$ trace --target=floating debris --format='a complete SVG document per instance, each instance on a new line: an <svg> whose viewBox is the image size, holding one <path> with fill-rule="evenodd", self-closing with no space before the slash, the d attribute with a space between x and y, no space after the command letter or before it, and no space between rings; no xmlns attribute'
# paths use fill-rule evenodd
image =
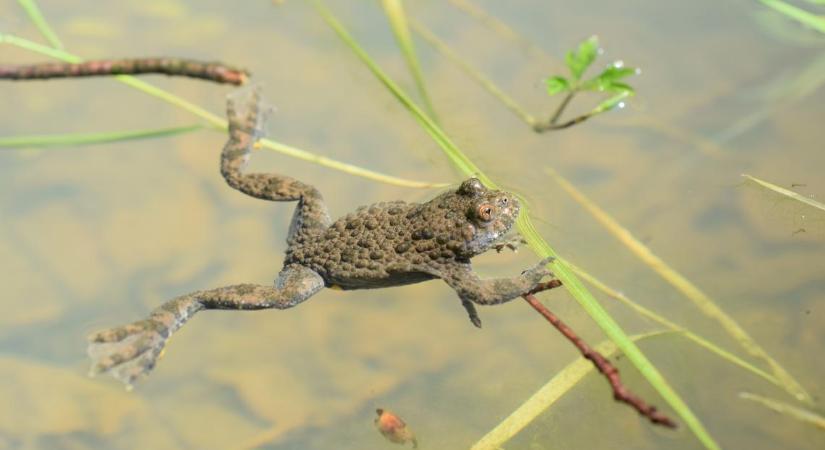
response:
<svg viewBox="0 0 825 450"><path fill-rule="evenodd" d="M380 408L375 410L378 416L374 421L377 428L386 439L393 443L404 444L411 442L413 448L417 448L418 444L414 435L403 420L392 412Z"/></svg>
<svg viewBox="0 0 825 450"><path fill-rule="evenodd" d="M208 62L179 58L160 57L153 58L110 59L75 63L44 63L18 66L14 65L0 65L0 79L19 80L25 80L117 75L162 74L202 79L219 83L242 85L248 80L249 73L242 69L238 69L219 62Z"/></svg>

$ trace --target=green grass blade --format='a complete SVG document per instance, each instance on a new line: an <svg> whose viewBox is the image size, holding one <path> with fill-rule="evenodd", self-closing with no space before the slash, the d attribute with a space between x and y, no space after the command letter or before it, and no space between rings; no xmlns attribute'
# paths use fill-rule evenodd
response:
<svg viewBox="0 0 825 450"><path fill-rule="evenodd" d="M413 20L411 24L412 29L422 38L441 54L460 68L468 76L474 80L483 88L497 99L514 114L531 127L535 126L537 121L535 117L525 110L517 101L502 90L489 78L478 70L468 61L460 56L426 27L422 24Z"/></svg>
<svg viewBox="0 0 825 450"><path fill-rule="evenodd" d="M203 125L190 125L178 127L119 132L83 133L76 133L49 135L40 135L5 137L0 137L0 148L64 147L70 146L99 144L124 141L150 139L187 133L202 129Z"/></svg>
<svg viewBox="0 0 825 450"><path fill-rule="evenodd" d="M742 174L743 177L763 187L773 191L779 194L803 203L814 208L825 211L825 204L819 202L810 198L797 193L766 181L760 179L747 174Z"/></svg>
<svg viewBox="0 0 825 450"><path fill-rule="evenodd" d="M753 401L774 411L797 420L814 426L825 431L825 418L811 411L769 398L746 392L741 392L739 395L740 398Z"/></svg>
<svg viewBox="0 0 825 450"><path fill-rule="evenodd" d="M293 147L267 139L260 139L260 143L262 147L299 159L344 172L353 175L388 184L407 187L424 188L443 187L445 183L437 183L409 180L384 174L315 154L311 152ZM118 81L187 111L203 119L215 128L221 130L227 130L227 122L220 117L182 98L135 77L127 75L120 75L113 77ZM17 46L40 54L71 63L77 63L83 61L80 57L61 50L54 49L13 35L0 34L0 42Z"/></svg>
<svg viewBox="0 0 825 450"><path fill-rule="evenodd" d="M763 4L799 22L822 33L825 33L825 17L816 15L797 7L780 0L758 0Z"/></svg>
<svg viewBox="0 0 825 450"><path fill-rule="evenodd" d="M677 413L707 449L719 449L718 445L694 414L640 350L601 306L566 265L557 260L552 263L554 272L569 291L613 342L617 345L633 364ZM341 39L372 72L378 79L402 104L437 142L453 165L465 175L476 175L487 185L495 189L495 183L478 168L446 135L441 128L424 113L380 68L325 6L319 1L311 0L312 4L321 16ZM532 249L542 257L556 255L551 247L542 239L533 226L529 214L529 206L524 202L523 210L517 221L518 228Z"/></svg>
<svg viewBox="0 0 825 450"><path fill-rule="evenodd" d="M782 387L781 381L774 376L755 366L704 338L633 301L624 294L608 286L568 260L564 260L572 270L587 283L630 308L641 315L685 336L689 340L717 355L723 359L777 386Z"/></svg>
<svg viewBox="0 0 825 450"><path fill-rule="evenodd" d="M360 46L343 26L332 14L329 10L318 1L310 0L313 5L322 17L341 39L359 58L378 79L403 105L442 148L451 149L447 152L450 160L463 174L478 174L485 183L491 181L483 175L478 167L468 158L459 151L455 151L457 147L436 123L414 103L410 97L391 79L384 72Z"/></svg>
<svg viewBox="0 0 825 450"><path fill-rule="evenodd" d="M63 49L63 44L59 38L45 19L34 0L18 0L19 4L26 12L30 19L49 43L53 47L57 49Z"/></svg>
<svg viewBox="0 0 825 450"><path fill-rule="evenodd" d="M781 381L785 390L801 401L808 403L812 402L811 397L795 379L757 343L749 335L735 320L721 309L710 297L682 275L668 265L637 239L628 230L621 226L618 222L552 169L547 168L546 173L551 176L554 180L616 238L641 260L678 290L697 306L704 314L716 320L730 336L734 338L748 353L766 362L775 376Z"/></svg>
<svg viewBox="0 0 825 450"><path fill-rule="evenodd" d="M561 66L560 61L544 52L544 50L534 43L524 37L504 22L468 0L449 0L457 9L466 14L493 32L519 46L536 56L550 63L549 66Z"/></svg>
<svg viewBox="0 0 825 450"><path fill-rule="evenodd" d="M579 357L556 374L544 385L507 417L472 446L470 450L497 450L528 425L586 377L596 369L589 360ZM618 349L612 341L605 341L596 346L595 350L607 358L611 357ZM658 331L630 337L633 342L666 334L667 332Z"/></svg>
<svg viewBox="0 0 825 450"><path fill-rule="evenodd" d="M429 96L425 81L410 32L405 11L402 4L402 0L382 0L382 5L390 23L402 54L406 61L416 85L417 89L430 116L435 120L437 120L434 107Z"/></svg>
<svg viewBox="0 0 825 450"><path fill-rule="evenodd" d="M554 262L553 269L555 275L559 278L570 293L594 320L611 340L616 344L645 378L669 404L707 449L719 449L720 447L707 431L704 426L681 398L635 344L629 339L625 333L582 284L569 267L558 259ZM555 253L534 228L525 204L524 210L518 219L519 230L531 247L541 256L555 256Z"/></svg>

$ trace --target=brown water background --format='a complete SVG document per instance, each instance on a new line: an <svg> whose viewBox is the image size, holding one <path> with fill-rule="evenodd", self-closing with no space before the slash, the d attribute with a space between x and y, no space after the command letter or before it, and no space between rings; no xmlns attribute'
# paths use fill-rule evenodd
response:
<svg viewBox="0 0 825 450"><path fill-rule="evenodd" d="M136 320L165 300L193 290L241 282L269 283L279 271L292 204L261 202L227 188L216 169L225 135L207 130L170 138L70 148L0 151L0 449L382 449L392 447L371 426L376 406L391 409L407 419L425 449L467 448L576 357L576 351L521 301L480 310L485 328L473 329L453 292L438 281L388 290L323 293L289 311L202 313L175 336L155 372L129 393L108 377L86 378L85 336L95 329ZM557 169L679 271L707 292L813 394L822 412L825 331L825 214L743 182L740 173L749 173L821 200L825 195L825 89L821 89L825 38L769 11L756 1L626 2L597 0L576 2L477 2L543 50L547 58L491 31L445 1L406 2L409 11L535 114L549 115L558 100L545 96L542 78L564 71L562 54L585 37L598 33L605 51L597 66L619 58L643 72L630 80L639 93L625 109L562 132L537 135L420 39L416 41L431 94L444 126L462 148L490 177L528 197L540 233L562 254L632 298L737 353L743 352L723 331L609 235L544 173L545 166ZM449 182L461 180L436 145L304 2L135 1L43 1L39 5L70 51L87 58L162 55L219 60L249 68L277 110L266 127L269 138L339 160L410 179ZM737 397L744 390L793 403L784 392L674 335L642 342L641 346L725 448L825 448L824 432ZM193 115L109 79L0 83L0 136L141 129L200 123ZM506 449L628 448L701 448L685 427L674 433L651 428L626 407L614 404L603 380L592 375L507 445ZM264 150L253 155L253 169L288 174L319 187L335 217L363 204L396 199L422 202L437 192L383 185ZM334 1L329 4L378 62L408 89L414 88L378 2ZM228 88L198 81L152 76L148 80L222 116ZM593 344L605 339L598 328L565 292L543 294L553 309ZM484 255L475 263L485 276L515 274L536 260L528 248L516 254ZM43 42L15 1L1 0L2 30ZM630 335L658 328L610 299L602 301ZM44 57L1 44L0 63L42 62ZM627 383L642 394L664 404L629 364L619 361ZM584 111L596 100L584 96L573 103L572 113Z"/></svg>

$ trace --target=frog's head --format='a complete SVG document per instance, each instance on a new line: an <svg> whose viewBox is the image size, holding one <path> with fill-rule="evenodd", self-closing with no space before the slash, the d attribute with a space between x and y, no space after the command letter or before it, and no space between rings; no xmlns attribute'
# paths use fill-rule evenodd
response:
<svg viewBox="0 0 825 450"><path fill-rule="evenodd" d="M504 237L517 219L519 211L519 204L515 195L507 192L487 189L477 178L470 178L462 183L454 194L464 199L467 222L462 229L462 236L466 244L465 249L472 255L483 253Z"/></svg>

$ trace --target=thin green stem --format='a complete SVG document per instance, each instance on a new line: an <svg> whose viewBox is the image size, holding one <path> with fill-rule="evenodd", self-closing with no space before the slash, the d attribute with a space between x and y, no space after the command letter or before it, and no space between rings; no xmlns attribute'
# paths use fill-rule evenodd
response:
<svg viewBox="0 0 825 450"><path fill-rule="evenodd" d="M437 120L437 116L426 86L425 80L417 56L414 44L409 31L409 27L406 14L401 0L382 0L383 7L388 18L402 54L405 59L416 85L417 89L427 111L434 120Z"/></svg>
<svg viewBox="0 0 825 450"><path fill-rule="evenodd" d="M666 263L611 216L588 198L568 181L548 166L544 171L555 180L575 201L581 205L604 227L642 261L691 301L703 313L713 319L751 355L762 360L770 366L772 372L782 383L784 388L798 400L811 404L812 398L796 379L774 359L729 315L719 307L717 303L698 287Z"/></svg>
<svg viewBox="0 0 825 450"><path fill-rule="evenodd" d="M455 64L466 74L474 80L537 133L568 128L585 121L596 115L605 112L608 108L604 108L600 105L587 113L581 115L562 123L558 123L560 117L575 95L579 92L576 88L570 91L549 119L545 121L541 121L531 114L514 99L497 86L493 81L478 70L468 61L460 56L443 41L422 24L414 20L410 20L411 28L442 55Z"/></svg>
<svg viewBox="0 0 825 450"><path fill-rule="evenodd" d="M46 20L34 0L18 0L19 4L26 12L32 21L51 46L57 49L63 49L63 44Z"/></svg>
<svg viewBox="0 0 825 450"><path fill-rule="evenodd" d="M825 417L814 412L772 399L755 394L746 392L740 392L739 398L755 402L765 407L783 415L814 426L821 430L825 430Z"/></svg>
<svg viewBox="0 0 825 450"><path fill-rule="evenodd" d="M763 4L801 23L822 33L825 33L825 17L816 15L780 0L758 0Z"/></svg>
<svg viewBox="0 0 825 450"><path fill-rule="evenodd" d="M0 148L60 147L97 144L134 140L148 139L182 134L203 129L202 125L197 124L187 126L167 128L119 132L85 133L77 133L46 135L17 136L13 137L0 137Z"/></svg>
<svg viewBox="0 0 825 450"><path fill-rule="evenodd" d="M556 125L561 116L563 112L569 104L578 91L574 89L567 93L563 100L559 105L557 109L551 117L550 116L549 123L551 125Z"/></svg>
<svg viewBox="0 0 825 450"><path fill-rule="evenodd" d="M559 371L554 376L507 417L503 420L472 446L470 450L501 450L504 444L526 427L579 383L595 369L594 365L584 357L579 357ZM619 350L613 342L605 341L595 346L596 351L609 358ZM655 331L629 337L634 342L641 340L668 335L669 331Z"/></svg>
<svg viewBox="0 0 825 450"><path fill-rule="evenodd" d="M629 337L589 292L566 264L556 259L552 264L555 273L571 294L607 335L622 351L632 363L677 413L707 449L719 449L718 445L687 405ZM339 37L372 72L376 77L402 104L437 142L451 162L465 175L475 175L484 183L492 188L496 187L495 183L474 164L420 108L411 101L409 96L402 90L387 76L328 9L319 0L309 0L319 14L336 33ZM543 239L534 228L529 213L529 205L525 203L517 222L518 228L532 249L542 257L554 256L555 252Z"/></svg>
<svg viewBox="0 0 825 450"><path fill-rule="evenodd" d="M688 339L700 346L716 354L722 358L754 374L779 387L784 387L781 381L772 375L762 370L704 338L656 313L649 309L633 301L622 293L608 286L568 260L564 260L577 275L599 290L645 317L673 330L681 333Z"/></svg>
<svg viewBox="0 0 825 450"><path fill-rule="evenodd" d="M528 112L515 100L498 87L491 79L487 77L466 60L460 56L454 51L444 42L422 24L414 20L410 20L410 24L412 29L427 42L448 59L458 66L463 72L473 79L530 127L534 127L538 120Z"/></svg>
<svg viewBox="0 0 825 450"><path fill-rule="evenodd" d="M444 187L445 183L424 182L399 178L346 163L267 139L261 139L260 144L264 147L306 161L344 172L353 175L389 184L407 187L422 188ZM130 75L118 75L114 77L118 81L187 111L205 120L214 128L222 130L227 130L227 123L224 119L182 98ZM0 43L5 43L13 45L57 59L72 63L82 62L82 58L64 51L50 48L17 36L5 34L0 34Z"/></svg>
<svg viewBox="0 0 825 450"><path fill-rule="evenodd" d="M755 183L764 188L771 190L776 193L822 211L825 212L825 204L824 204L813 199L797 193L793 191L774 184L769 182L747 174L742 174L743 177Z"/></svg>
<svg viewBox="0 0 825 450"><path fill-rule="evenodd" d="M528 51L551 63L551 65L559 65L556 59L549 55L539 46L525 38L504 22L493 16L480 7L467 0L450 0L450 2L458 9L467 14L494 32L512 41L518 45L523 47Z"/></svg>

